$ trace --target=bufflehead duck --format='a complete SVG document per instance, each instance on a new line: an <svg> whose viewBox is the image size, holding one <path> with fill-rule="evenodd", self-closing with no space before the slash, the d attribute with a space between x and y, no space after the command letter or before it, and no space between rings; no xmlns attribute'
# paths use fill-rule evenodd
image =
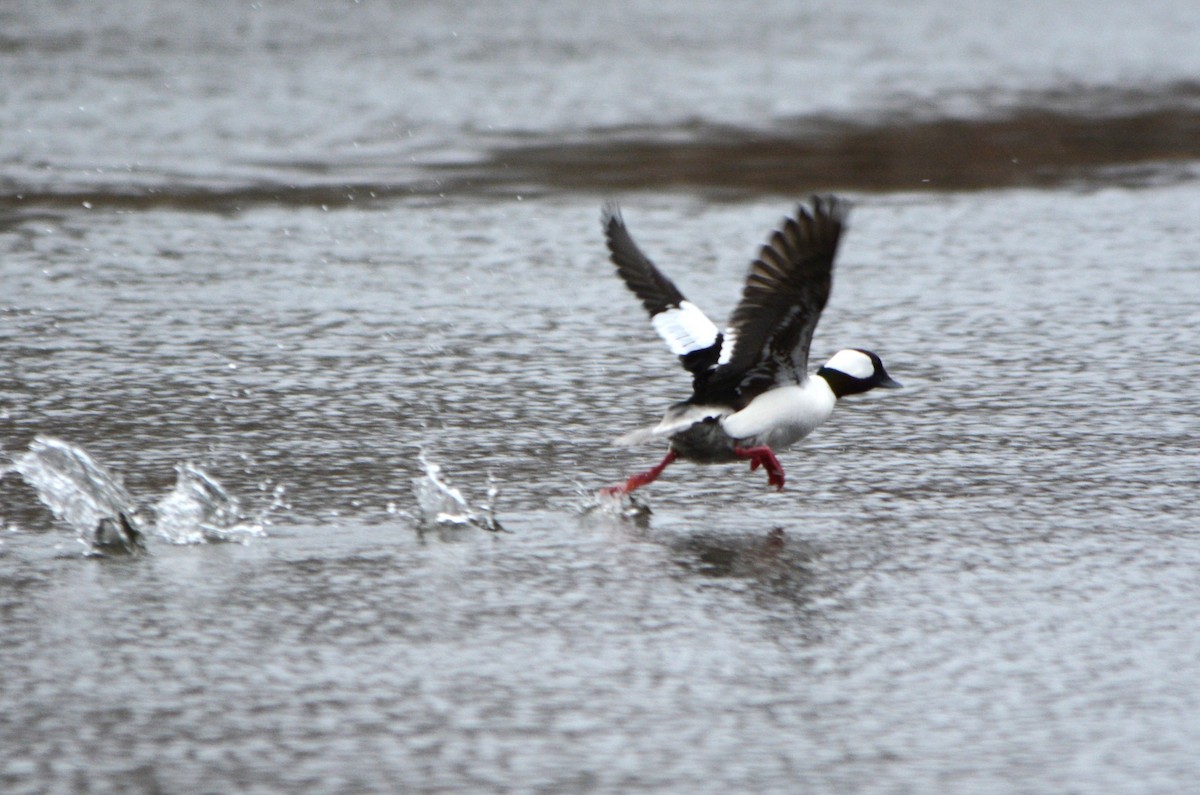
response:
<svg viewBox="0 0 1200 795"><path fill-rule="evenodd" d="M669 408L659 425L630 432L616 442L631 445L661 439L669 441L669 451L659 464L603 491L609 495L622 495L653 481L677 458L706 464L748 460L753 471L762 465L772 486L783 489L785 473L774 453L801 440L829 418L838 398L875 389L898 387L874 352L858 349L840 350L812 375L806 371L812 335L830 293L834 260L849 208L844 199L814 196L811 210L803 204L772 234L750 266L742 297L723 332L648 259L633 241L615 203L603 207L602 223L611 258L621 278L650 314L652 325L693 378L693 395Z"/></svg>

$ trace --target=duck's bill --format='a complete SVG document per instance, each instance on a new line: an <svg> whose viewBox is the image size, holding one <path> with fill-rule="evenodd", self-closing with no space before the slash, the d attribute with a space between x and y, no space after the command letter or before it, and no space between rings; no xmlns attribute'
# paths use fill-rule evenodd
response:
<svg viewBox="0 0 1200 795"><path fill-rule="evenodd" d="M885 376L876 386L881 388L894 389L902 388L902 384L889 376Z"/></svg>

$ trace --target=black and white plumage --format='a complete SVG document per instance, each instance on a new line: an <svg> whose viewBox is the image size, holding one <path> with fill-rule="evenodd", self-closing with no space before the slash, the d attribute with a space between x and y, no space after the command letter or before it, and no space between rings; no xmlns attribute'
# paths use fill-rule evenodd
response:
<svg viewBox="0 0 1200 795"><path fill-rule="evenodd" d="M707 464L749 459L752 470L764 465L770 484L782 489L785 475L774 453L804 438L829 417L838 398L879 387L898 388L874 353L858 349L841 350L813 375L807 371L812 335L830 294L834 261L849 209L846 201L832 197L813 197L811 209L803 204L771 235L751 264L740 302L722 331L637 248L615 204L605 205L601 223L616 271L650 314L652 325L693 378L693 396L669 408L660 424L624 435L618 442L630 445L662 438L669 441L669 452L659 465L605 491L623 494L652 481L677 457Z"/></svg>

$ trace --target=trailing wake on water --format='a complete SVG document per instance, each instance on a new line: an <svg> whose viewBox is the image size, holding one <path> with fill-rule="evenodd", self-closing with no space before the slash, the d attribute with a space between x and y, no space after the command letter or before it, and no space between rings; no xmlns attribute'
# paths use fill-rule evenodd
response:
<svg viewBox="0 0 1200 795"><path fill-rule="evenodd" d="M613 492L606 489L594 490L578 484L576 491L580 498L577 509L583 517L601 517L633 523L643 528L647 526L653 513L647 500L628 492Z"/></svg>
<svg viewBox="0 0 1200 795"><path fill-rule="evenodd" d="M0 471L0 478L6 471L15 471L37 492L39 499L58 520L74 530L87 555L144 554L148 534L171 544L197 544L211 542L242 542L266 536L265 527L270 512L282 505L282 487L276 489L273 501L256 519L244 517L238 501L203 470L191 464L176 466L177 479L173 489L153 506L157 520L152 524L142 517L138 504L116 476L94 460L85 450L64 441L40 435L31 442L26 452L13 458L12 467Z"/></svg>
<svg viewBox="0 0 1200 795"><path fill-rule="evenodd" d="M11 458L11 465L0 467L0 479L11 472L19 474L58 521L73 530L88 556L135 555L146 554L148 538L177 545L229 542L246 543L265 536L270 513L285 506L283 486L276 486L270 504L255 516L246 515L237 497L229 493L215 478L193 463L177 464L173 489L148 507L155 520L150 521L136 499L125 488L119 476L101 465L85 449L56 438L38 435L24 452ZM424 473L411 481L419 511L416 520L421 529L450 530L472 528L493 532L506 532L495 514L500 489L490 475L485 500L473 507L459 488L451 484L438 464L430 460L422 449L417 456Z"/></svg>
<svg viewBox="0 0 1200 795"><path fill-rule="evenodd" d="M478 510L473 510L458 488L450 484L442 472L441 466L430 460L422 448L417 457L423 471L423 476L412 479L413 492L420 512L419 519L423 527L444 529L473 527L492 532L506 532L496 517L495 507L499 494L498 486L490 474L486 501L478 506Z"/></svg>
<svg viewBox="0 0 1200 795"><path fill-rule="evenodd" d="M245 543L252 539L266 536L263 521L266 515L258 520L246 520L241 513L239 501L228 493L219 483L202 470L189 463L176 466L177 479L174 489L156 504L156 533L165 540L177 544L196 544L210 542L236 542ZM274 501L266 513L281 504L282 492L277 490Z"/></svg>
<svg viewBox="0 0 1200 795"><path fill-rule="evenodd" d="M48 507L57 519L74 529L87 554L97 555L118 554L138 554L145 551L143 520L138 515L136 504L119 480L96 462L82 449L53 438L38 436L31 443L27 451L13 459L13 468L36 491L41 502Z"/></svg>

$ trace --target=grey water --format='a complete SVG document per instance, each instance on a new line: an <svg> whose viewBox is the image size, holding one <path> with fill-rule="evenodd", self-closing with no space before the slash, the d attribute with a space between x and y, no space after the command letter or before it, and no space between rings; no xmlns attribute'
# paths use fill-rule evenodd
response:
<svg viewBox="0 0 1200 795"><path fill-rule="evenodd" d="M1186 792L1200 776L1200 524L1197 520L1200 292L1200 17L1190 3L761 3L736 12L719 3L161 3L7 2L0 12L0 790L7 792ZM813 359L850 345L876 350L906 389L844 401L827 427L781 457L789 485L779 494L746 467L674 465L630 507L600 503L595 492L656 461L661 450L613 448L612 438L655 419L689 384L607 264L597 221L602 201L617 199L640 245L713 317L730 311L753 250L794 203L815 191L844 192L855 205ZM128 509L144 534L144 554L94 548L87 529Z"/></svg>

